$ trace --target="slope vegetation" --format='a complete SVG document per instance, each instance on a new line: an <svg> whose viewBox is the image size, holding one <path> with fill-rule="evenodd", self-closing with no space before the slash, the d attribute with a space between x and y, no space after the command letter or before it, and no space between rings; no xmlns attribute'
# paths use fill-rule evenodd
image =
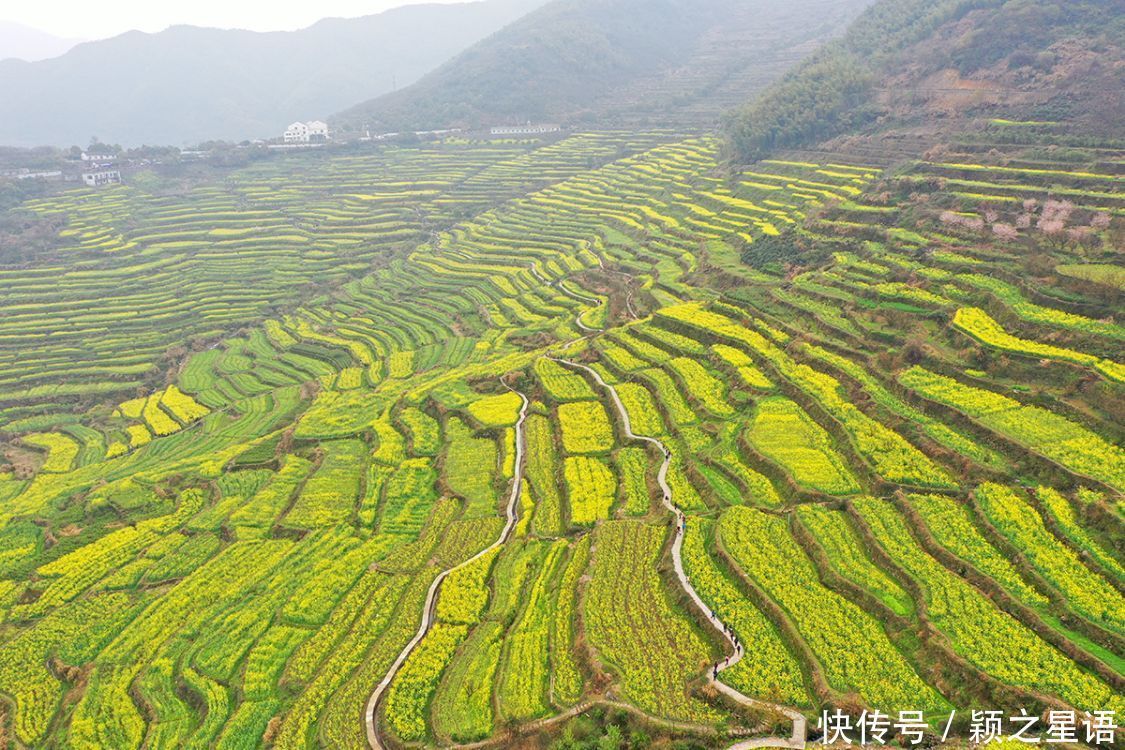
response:
<svg viewBox="0 0 1125 750"><path fill-rule="evenodd" d="M707 687L715 679L751 698L811 714L842 701L891 712L920 706L935 717L973 705L1123 710L1121 512L1121 331L1113 302L1052 267L1110 263L1124 203L1119 174L1070 151L1036 164L1023 146L993 142L1002 159L961 153L886 175L843 151L824 161L769 160L719 181L717 139L626 141L619 135L579 136L517 155L455 143L362 159L341 156L320 169L372 189L323 191L306 226L312 261L351 270L354 278L279 315L226 334L157 384L90 408L44 412L52 387L33 388L9 401L1 542L6 636L0 644L0 689L12 699L13 732L25 745L258 747L364 747L370 694L390 676L370 726L384 744L473 742L513 731L552 732L561 718L596 704L624 706L651 732L688 734L708 748L730 745L729 729L761 726ZM388 263L344 250L350 236L388 233L361 217L395 209L396 193L434 190L435 213L493 194L498 206L419 239ZM85 247L85 275L23 284L16 316L53 311L50 294L112 274L128 246ZM263 199L244 220L264 225L301 205L276 186L278 163L241 172L235 190ZM82 202L85 223L144 196L79 190L31 206L44 213ZM121 347L112 332L133 316L111 306L76 339L95 350ZM153 325L225 311L210 293L144 314ZM23 346L20 374L53 378L63 361L42 342ZM156 235L172 216L200 216L199 195L135 213ZM662 572L673 537L699 604L673 595ZM296 272L241 241L219 255ZM234 232L247 197L202 219ZM436 578L449 569L422 639L411 650ZM65 317L7 332L13 343L44 328L69 334ZM640 150L594 170L581 167L597 153ZM552 184L500 203L535 173ZM623 417L654 440L652 449L628 439ZM510 537L504 533L510 498L519 506ZM149 259L169 253L141 234ZM665 502L684 512L675 533ZM203 251L192 262L228 267ZM1013 661L1002 642L1030 656Z"/></svg>
<svg viewBox="0 0 1125 750"><path fill-rule="evenodd" d="M1006 117L1022 121L1067 121L1069 131L1117 137L1110 125L1121 120L1122 97L1106 95L1125 86L1125 76L1119 64L1125 44L1125 27L1118 4L1108 0L1030 4L1016 0L950 0L900 3L885 0L869 8L840 39L828 45L760 97L729 118L728 129L736 158L743 161L755 160L776 149L805 147L838 135L900 127L953 133L974 116Z"/></svg>
<svg viewBox="0 0 1125 750"><path fill-rule="evenodd" d="M1066 118L1030 122L1017 109L993 114L890 170L873 163L870 140L842 138L722 171L719 137L619 130L574 134L554 142L474 143L463 139L282 156L178 193L74 189L25 203L25 210L63 223L63 239L22 266L2 268L0 339L0 685L14 742L31 747L354 749L416 747L688 744L704 748L805 747L804 731L824 710L922 712L926 745L970 739L968 722L945 723L985 705L1010 717L1125 710L1125 369L1120 281L1125 192L1119 131L1101 137Z"/></svg>
<svg viewBox="0 0 1125 750"><path fill-rule="evenodd" d="M635 124L646 119L665 124L712 125L721 112L765 86L840 28L866 5L866 0L849 0L843 3L810 0L788 3L724 0L556 0L456 57L412 87L351 108L335 118L341 124L390 131L545 120L567 123Z"/></svg>

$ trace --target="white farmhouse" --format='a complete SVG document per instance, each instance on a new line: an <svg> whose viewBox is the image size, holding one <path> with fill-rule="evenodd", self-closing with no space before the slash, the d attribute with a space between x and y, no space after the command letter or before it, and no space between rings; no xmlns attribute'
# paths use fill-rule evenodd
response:
<svg viewBox="0 0 1125 750"><path fill-rule="evenodd" d="M321 121L312 121L308 122L295 122L290 125L283 134L284 143L318 143L327 141L329 137L329 129L327 124Z"/></svg>
<svg viewBox="0 0 1125 750"><path fill-rule="evenodd" d="M101 169L96 171L84 172L82 175L82 180L87 186L94 187L99 187L110 184L117 184L121 182L121 178L120 171L116 169Z"/></svg>
<svg viewBox="0 0 1125 750"><path fill-rule="evenodd" d="M115 153L108 151L101 151L93 152L83 150L80 155L81 160L85 162L102 162L115 160L116 156Z"/></svg>
<svg viewBox="0 0 1125 750"><path fill-rule="evenodd" d="M309 138L309 128L304 122L294 122L285 130L283 138L286 143L295 143L308 142Z"/></svg>
<svg viewBox="0 0 1125 750"><path fill-rule="evenodd" d="M561 131L561 127L556 124L536 124L528 123L524 125L508 126L495 126L490 129L490 135L495 136L526 135L539 135Z"/></svg>
<svg viewBox="0 0 1125 750"><path fill-rule="evenodd" d="M329 137L329 129L327 124L321 121L311 121L305 124L308 130L308 140L311 142L320 142L327 141Z"/></svg>

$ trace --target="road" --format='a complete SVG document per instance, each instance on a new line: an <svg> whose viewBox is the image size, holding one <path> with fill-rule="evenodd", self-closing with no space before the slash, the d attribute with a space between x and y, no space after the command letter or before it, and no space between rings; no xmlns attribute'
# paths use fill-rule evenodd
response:
<svg viewBox="0 0 1125 750"><path fill-rule="evenodd" d="M442 582L452 573L471 564L506 543L515 529L518 519L518 513L523 475L525 446L524 429L529 403L526 395L503 385L519 395L522 403L515 429L515 442L516 456L510 495L506 509L506 523L500 535L492 544L469 559L440 573L429 588L425 602L420 626L414 637L404 648L369 698L365 710L365 720L367 740L371 750L388 750L379 737L376 720L380 702L394 678L410 655L417 647L433 626L436 603Z"/></svg>
<svg viewBox="0 0 1125 750"><path fill-rule="evenodd" d="M555 359L560 364L586 372L609 394L620 416L626 436L630 439L651 444L660 450L663 458L657 477L664 505L676 518L676 529L672 547L672 555L674 570L681 587L727 644L732 655L714 665L708 670L707 679L714 688L735 702L747 707L784 715L793 721L793 731L790 737L773 737L749 739L734 744L727 750L748 750L771 747L800 749L806 746L807 729L805 716L795 709L754 699L719 681L717 676L740 662L744 655L744 649L737 639L717 615L705 604L692 585L683 566L682 553L687 517L674 503L672 490L667 480L672 454L665 444L657 438L634 433L629 416L615 388L606 382L596 370L580 363Z"/></svg>

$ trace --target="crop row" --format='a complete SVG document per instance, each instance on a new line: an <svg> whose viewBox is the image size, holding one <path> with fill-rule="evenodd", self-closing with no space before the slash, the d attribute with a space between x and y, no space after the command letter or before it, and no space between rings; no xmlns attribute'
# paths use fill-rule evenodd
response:
<svg viewBox="0 0 1125 750"><path fill-rule="evenodd" d="M1125 451L1107 442L1086 428L1041 407L1024 405L1013 399L984 389L967 386L956 380L916 366L899 374L899 382L928 399L946 405L963 413L986 427L1051 459L1071 470L1106 483L1120 490L1125 490Z"/></svg>
<svg viewBox="0 0 1125 750"><path fill-rule="evenodd" d="M943 698L921 680L910 664L891 642L875 618L850 601L823 585L815 567L788 531L784 520L753 509L734 507L725 512L718 525L718 534L722 544L738 567L772 600L784 610L824 670L826 679L831 686L842 691L854 690L871 706L887 712L902 708L933 710L947 705ZM778 560L786 560L786 565L777 565Z"/></svg>
<svg viewBox="0 0 1125 750"><path fill-rule="evenodd" d="M1036 570L1058 589L1072 610L1083 614L1102 626L1120 633L1125 629L1125 602L1120 592L1085 566L1075 552L1061 542L1047 529L1037 511L1014 491L997 484L984 484L976 489L974 496L984 515Z"/></svg>
<svg viewBox="0 0 1125 750"><path fill-rule="evenodd" d="M1043 359L1051 359L1074 363L1094 369L1115 382L1125 382L1125 366L1120 363L1060 347L1017 337L1010 334L983 310L971 307L958 309L953 319L953 325L984 345L1010 352Z"/></svg>
<svg viewBox="0 0 1125 750"><path fill-rule="evenodd" d="M1052 693L1071 705L1089 710L1108 707L1113 710L1122 703L1120 695L1100 679L1086 672L1007 613L1001 611L986 596L932 558L917 544L902 518L889 503L875 499L863 498L855 502L856 510L891 558L916 580L924 582L928 617L949 639L956 651L984 671L1009 684ZM1012 652L1023 654L1021 659L1011 659Z"/></svg>
<svg viewBox="0 0 1125 750"><path fill-rule="evenodd" d="M715 710L686 694L686 683L700 673L711 652L708 645L683 614L671 608L656 568L667 528L638 521L616 521L602 524L595 533L595 550L583 614L589 643L620 677L621 695L643 710L655 715L689 721L710 721L719 717ZM631 571L624 577L620 571Z"/></svg>

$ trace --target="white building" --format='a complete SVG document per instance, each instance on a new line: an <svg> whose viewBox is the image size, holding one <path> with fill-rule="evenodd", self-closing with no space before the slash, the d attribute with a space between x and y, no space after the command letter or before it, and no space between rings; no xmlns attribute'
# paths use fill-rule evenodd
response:
<svg viewBox="0 0 1125 750"><path fill-rule="evenodd" d="M291 143L308 142L309 136L308 126L302 122L293 122L284 132L283 138L286 143Z"/></svg>
<svg viewBox="0 0 1125 750"><path fill-rule="evenodd" d="M329 129L327 124L321 121L311 121L305 124L308 130L308 140L311 142L319 142L328 140L329 136Z"/></svg>
<svg viewBox="0 0 1125 750"><path fill-rule="evenodd" d="M293 122L286 130L283 135L284 143L314 143L327 141L330 137L328 125L321 121L311 121L306 123L302 122Z"/></svg>
<svg viewBox="0 0 1125 750"><path fill-rule="evenodd" d="M24 173L17 175L17 179L23 180L30 179L39 179L50 180L62 177L62 170L50 170L48 171L27 171Z"/></svg>
<svg viewBox="0 0 1125 750"><path fill-rule="evenodd" d="M104 169L96 171L82 173L82 180L87 186L98 187L110 184L117 184L121 182L121 178L120 171L116 169Z"/></svg>
<svg viewBox="0 0 1125 750"><path fill-rule="evenodd" d="M537 124L527 123L526 125L506 126L497 126L490 128L491 136L530 135L539 135L561 131L561 126L554 124Z"/></svg>

